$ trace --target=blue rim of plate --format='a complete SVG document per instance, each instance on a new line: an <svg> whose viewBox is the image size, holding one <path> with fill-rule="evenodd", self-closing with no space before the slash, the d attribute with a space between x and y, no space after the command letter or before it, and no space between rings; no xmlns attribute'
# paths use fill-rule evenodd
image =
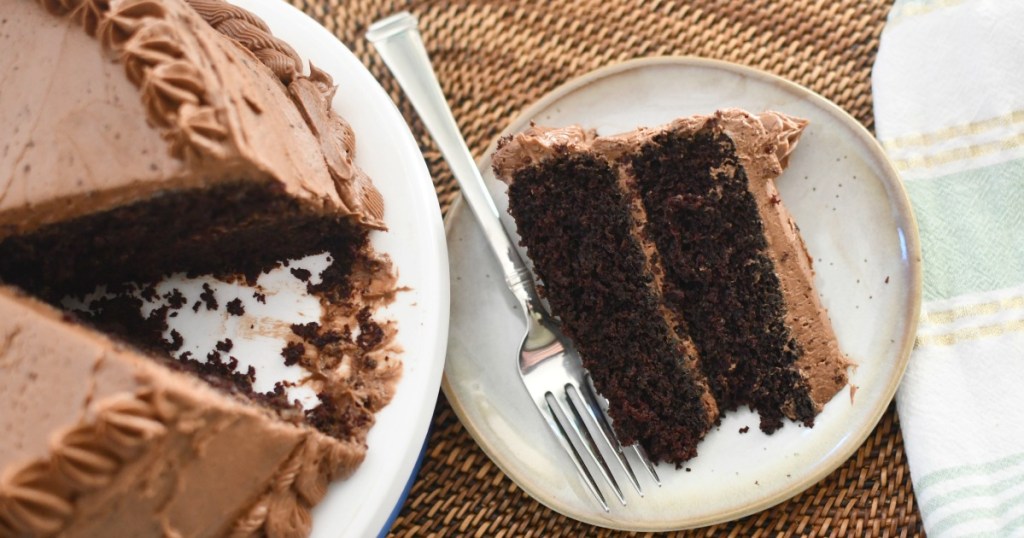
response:
<svg viewBox="0 0 1024 538"><path fill-rule="evenodd" d="M376 537L383 538L388 535L395 521L403 508L408 496L421 468L431 434L433 430L433 424L428 429L427 433L422 443L420 451L408 480L397 500L395 506L383 525Z"/></svg>

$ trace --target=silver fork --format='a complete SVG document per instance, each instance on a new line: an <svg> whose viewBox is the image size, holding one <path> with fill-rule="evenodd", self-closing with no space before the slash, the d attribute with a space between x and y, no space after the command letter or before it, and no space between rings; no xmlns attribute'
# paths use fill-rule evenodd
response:
<svg viewBox="0 0 1024 538"><path fill-rule="evenodd" d="M405 12L374 22L366 35L391 71L424 122L449 164L460 187L463 198L472 211L500 265L509 289L521 305L527 327L518 355L519 373L532 399L553 433L572 461L585 486L607 512L610 508L594 474L600 476L623 506L626 499L608 464L609 460L615 461L639 495L643 497L643 489L630 461L634 458L661 485L653 465L638 444L624 449L615 436L603 407L572 343L561 331L540 300L530 271L500 221L498 211L485 186L481 175L451 113L437 80L418 31L416 17Z"/></svg>

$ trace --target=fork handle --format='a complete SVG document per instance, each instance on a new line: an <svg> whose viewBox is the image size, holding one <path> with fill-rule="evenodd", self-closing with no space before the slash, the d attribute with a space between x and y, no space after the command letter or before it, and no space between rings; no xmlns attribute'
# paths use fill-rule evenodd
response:
<svg viewBox="0 0 1024 538"><path fill-rule="evenodd" d="M515 295L526 305L535 293L531 274L500 220L498 211L486 188L479 170L461 134L437 80L417 27L417 18L406 11L375 22L368 30L367 38L373 44L418 113L447 161L460 188L463 198L475 216L491 249L499 262L506 282Z"/></svg>

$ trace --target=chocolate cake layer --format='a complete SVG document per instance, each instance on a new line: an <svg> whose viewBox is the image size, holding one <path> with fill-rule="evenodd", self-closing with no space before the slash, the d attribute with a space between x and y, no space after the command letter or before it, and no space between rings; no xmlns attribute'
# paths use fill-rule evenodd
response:
<svg viewBox="0 0 1024 538"><path fill-rule="evenodd" d="M184 189L123 205L115 209L45 226L32 232L0 241L0 280L17 285L49 300L58 300L66 294L91 291L97 284L117 284L133 280L146 282L174 272L186 271L195 274L256 274L282 260L331 249L365 248L368 229L344 217L312 213L274 184L239 181L206 188Z"/></svg>

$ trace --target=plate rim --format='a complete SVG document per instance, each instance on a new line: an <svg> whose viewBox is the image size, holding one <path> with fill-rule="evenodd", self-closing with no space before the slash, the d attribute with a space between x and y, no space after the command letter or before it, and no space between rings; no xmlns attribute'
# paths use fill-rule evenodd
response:
<svg viewBox="0 0 1024 538"><path fill-rule="evenodd" d="M437 257L437 276L429 291L437 296L436 312L431 312L437 328L426 341L433 343L432 349L425 346L423 356L434 358L431 367L424 375L428 394L434 394L440 386L447 349L450 315L450 279L446 232L435 189L419 185L425 178L426 184L433 185L432 177L422 157L422 151L409 125L391 97L367 67L344 42L321 23L290 3L271 0L227 0L232 4L244 7L265 21L273 29L277 25L296 25L313 35L312 39L330 41L334 47L330 54L337 54L358 65L361 72L354 74L374 81L367 93L378 94L371 99L378 100L396 125L401 127L401 144L421 158L411 161L417 173L402 183L409 187L406 194L426 209L429 221L422 238ZM364 521L358 528L351 525L340 529L326 529L330 533L357 536L386 533L389 518L404 500L408 485L414 482L425 453L437 400L435 396L420 406L422 420L416 420L404 458L395 467L394 479L385 487L381 499L388 501L368 507L372 513L355 521ZM310 49L290 43L303 60L304 65L309 63ZM317 65L338 80L338 73L332 71L328 65ZM330 483L327 489L344 483L347 479L338 479ZM409 349L402 354L403 363L409 359ZM312 534L317 534L316 523L315 517ZM319 502L315 508L324 506L324 502ZM430 202L437 208L432 212Z"/></svg>
<svg viewBox="0 0 1024 538"><path fill-rule="evenodd" d="M527 107L493 138L486 151L477 161L479 170L486 170L501 138L509 133L519 132L551 104L584 87L606 78L628 71L667 65L725 71L783 87L827 111L860 137L880 168L878 179L886 188L890 205L898 211L895 220L907 232L905 238L907 264L909 271L909 302L904 305L910 312L902 335L895 374L890 378L881 397L868 415L866 426L841 446L841 450L831 452L814 471L782 488L775 494L727 512L679 520L677 526L609 526L608 521L589 518L586 514L576 514L553 502L553 497L539 495L514 477L494 454L491 444L469 420L463 403L454 393L447 374L447 364L441 383L441 388L456 415L476 442L499 469L533 499L560 514L595 526L630 531L649 532L692 529L733 521L778 505L798 495L818 483L842 465L860 448L875 429L891 403L904 376L913 348L919 321L922 296L922 258L918 225L904 183L876 137L844 109L810 89L795 82L759 69L726 61L687 55L665 55L630 59L601 67L564 82ZM464 209L461 194L453 202L444 218L446 239L451 232L455 215Z"/></svg>

